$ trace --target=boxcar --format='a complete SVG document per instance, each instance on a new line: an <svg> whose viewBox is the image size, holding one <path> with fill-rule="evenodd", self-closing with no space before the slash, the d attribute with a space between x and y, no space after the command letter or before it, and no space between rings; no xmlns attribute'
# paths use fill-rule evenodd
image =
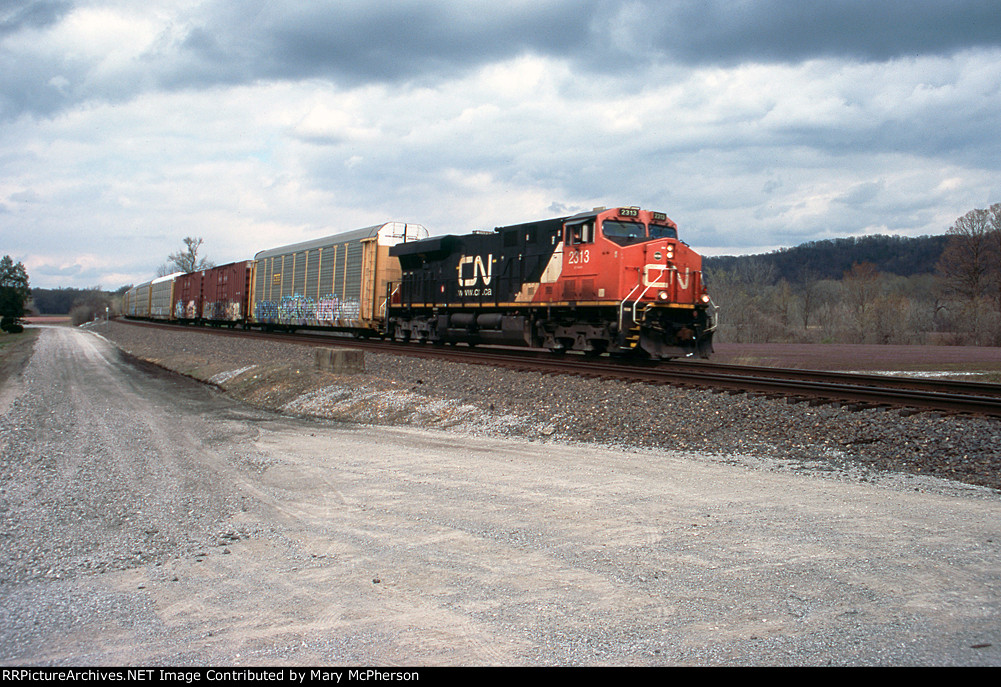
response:
<svg viewBox="0 0 1001 687"><path fill-rule="evenodd" d="M234 326L238 323L242 323L248 317L250 292L250 284L253 262L246 260L204 270L201 274L201 319L210 324Z"/></svg>
<svg viewBox="0 0 1001 687"><path fill-rule="evenodd" d="M175 280L172 299L173 318L179 321L188 322L197 322L202 316L202 286L204 271L180 274Z"/></svg>
<svg viewBox="0 0 1001 687"><path fill-rule="evenodd" d="M401 272L398 259L389 256L389 248L400 243L428 238L428 231L420 224L390 222L319 239L258 252L254 260L251 308L253 323L268 328L329 328L374 334L382 331L390 282L399 281Z"/></svg>

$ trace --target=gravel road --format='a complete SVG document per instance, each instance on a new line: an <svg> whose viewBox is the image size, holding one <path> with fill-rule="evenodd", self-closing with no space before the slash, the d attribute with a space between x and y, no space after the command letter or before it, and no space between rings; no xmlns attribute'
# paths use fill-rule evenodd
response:
<svg viewBox="0 0 1001 687"><path fill-rule="evenodd" d="M46 327L22 376L8 379L0 396L0 535L4 563L0 576L0 661L5 665L345 665L1001 665L1001 500L994 489L887 470L853 452L874 444L818 441L846 422L843 436L919 436L913 418L825 409L788 408L772 401L451 367L447 364L367 356L368 373L348 378L314 372L308 348L268 342L239 343L194 332L162 333L113 322L99 331L133 354L219 384L228 393L132 360L92 332ZM976 445L997 435L997 423L917 415L943 437ZM709 454L698 434L715 425Z"/></svg>

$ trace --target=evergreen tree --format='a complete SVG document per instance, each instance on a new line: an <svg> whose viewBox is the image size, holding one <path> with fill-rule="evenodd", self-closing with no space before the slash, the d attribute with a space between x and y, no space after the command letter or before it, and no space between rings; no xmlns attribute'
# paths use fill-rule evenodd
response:
<svg viewBox="0 0 1001 687"><path fill-rule="evenodd" d="M24 305L30 295L29 280L25 269L21 261L15 263L8 254L0 260L0 330L12 332L21 330L20 320L25 314Z"/></svg>

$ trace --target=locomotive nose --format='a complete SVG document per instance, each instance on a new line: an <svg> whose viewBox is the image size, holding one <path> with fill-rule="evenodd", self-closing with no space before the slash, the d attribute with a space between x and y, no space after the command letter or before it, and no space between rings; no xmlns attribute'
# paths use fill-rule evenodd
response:
<svg viewBox="0 0 1001 687"><path fill-rule="evenodd" d="M650 264L661 264L673 260L674 256L674 245L670 242L663 242L647 247L647 262Z"/></svg>

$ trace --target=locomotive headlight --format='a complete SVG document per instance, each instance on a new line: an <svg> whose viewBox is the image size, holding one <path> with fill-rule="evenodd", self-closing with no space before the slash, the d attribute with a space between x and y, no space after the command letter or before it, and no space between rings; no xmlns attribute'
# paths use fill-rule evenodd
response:
<svg viewBox="0 0 1001 687"><path fill-rule="evenodd" d="M669 298L669 294L665 291L660 291L658 294L658 298L663 301L665 301Z"/></svg>
<svg viewBox="0 0 1001 687"><path fill-rule="evenodd" d="M703 294L701 297L701 301L706 304L708 304L710 300L710 296L707 294Z"/></svg>

